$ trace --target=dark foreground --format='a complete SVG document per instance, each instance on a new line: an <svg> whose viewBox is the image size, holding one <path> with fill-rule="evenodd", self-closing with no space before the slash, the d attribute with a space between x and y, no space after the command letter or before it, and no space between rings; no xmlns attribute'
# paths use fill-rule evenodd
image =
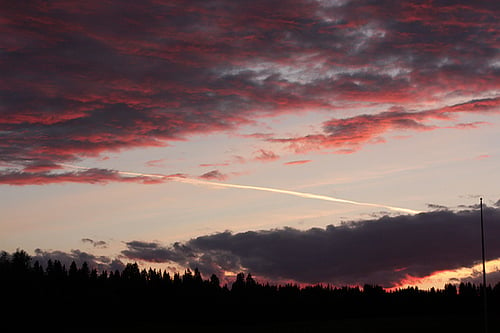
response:
<svg viewBox="0 0 500 333"><path fill-rule="evenodd" d="M351 318L347 319L295 321L279 322L263 322L255 321L251 323L239 322L225 322L222 317L219 322L203 322L188 319L181 323L176 321L172 322L162 320L158 318L143 322L134 322L123 318L124 322L128 321L130 325L95 325L91 327L77 327L71 324L65 327L72 327L72 332L195 332L244 333L257 332L267 333L276 332L294 333L321 332L364 333L370 332L375 333L391 333L456 332L460 333L483 332L484 328L482 318L465 317L421 317L411 316L405 318L399 317ZM500 328L500 322L496 320L489 323L489 332L498 332ZM12 330L13 333L19 330Z"/></svg>
<svg viewBox="0 0 500 333"><path fill-rule="evenodd" d="M266 333L277 332L293 333L324 332L363 333L371 332L374 333L396 332L400 333L447 332L457 332L462 333L483 332L483 325L482 318L442 317L422 317L394 318L386 317L384 318L358 318L316 321L296 321L272 323L236 324L218 323L220 324L208 323L175 325L155 323L143 324L130 329L130 332L146 332L146 330L153 330L157 332L235 332L241 333L260 332ZM500 326L498 321L490 322L489 332L499 332Z"/></svg>
<svg viewBox="0 0 500 333"><path fill-rule="evenodd" d="M139 270L138 265L127 265L124 270L110 273L91 270L84 264L79 268L73 262L68 269L59 262L49 262L45 268L38 263L33 264L25 253L17 252L11 256L4 253L0 258L1 332L22 332L43 330L54 332L303 332L483 332L483 293L480 287L472 284L446 285L444 289L420 290L416 288L407 288L389 292L379 286L366 284L363 288L355 287L338 288L324 285L301 287L294 285L273 285L257 283L250 275L239 274L230 286L221 286L217 275L204 280L198 270L185 272L171 277L168 273L154 270ZM489 332L500 332L500 285L487 288Z"/></svg>

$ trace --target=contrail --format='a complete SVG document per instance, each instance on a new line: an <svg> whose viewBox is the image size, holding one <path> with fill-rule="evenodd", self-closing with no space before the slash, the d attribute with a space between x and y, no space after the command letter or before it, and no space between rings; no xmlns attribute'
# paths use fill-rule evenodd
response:
<svg viewBox="0 0 500 333"><path fill-rule="evenodd" d="M304 198L321 200L363 206L382 208L410 214L417 214L423 212L416 210L380 204L361 202L310 193L273 188L247 185L224 183L209 181L172 175L154 174L121 171L117 170L112 170L120 174L130 176L136 176L156 178L165 179L173 181L197 185L216 186L214 187L231 188L244 189L261 191L285 194ZM91 168L84 167L66 164L58 164L67 168L90 170Z"/></svg>

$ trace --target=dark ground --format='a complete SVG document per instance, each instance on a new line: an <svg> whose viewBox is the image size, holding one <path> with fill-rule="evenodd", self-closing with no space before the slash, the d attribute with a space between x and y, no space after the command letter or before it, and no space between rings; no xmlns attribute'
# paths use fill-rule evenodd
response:
<svg viewBox="0 0 500 333"><path fill-rule="evenodd" d="M180 323L172 324L159 322L141 323L131 326L126 329L117 329L117 332L212 332L224 333L228 332L247 333L253 332L266 333L291 333L326 332L359 333L397 333L447 332L460 333L483 332L483 323L482 318L444 317L427 317L387 318L360 318L342 319L331 321L305 321L273 323L258 323L248 324L224 323L222 317L220 323ZM500 321L490 323L489 332L500 332Z"/></svg>

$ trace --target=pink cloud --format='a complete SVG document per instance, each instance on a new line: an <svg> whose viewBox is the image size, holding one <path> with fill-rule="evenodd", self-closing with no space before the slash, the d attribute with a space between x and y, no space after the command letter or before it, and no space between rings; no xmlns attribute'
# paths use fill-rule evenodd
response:
<svg viewBox="0 0 500 333"><path fill-rule="evenodd" d="M165 167L165 159L159 159L157 160L151 160L146 162L145 165L149 167Z"/></svg>
<svg viewBox="0 0 500 333"><path fill-rule="evenodd" d="M384 143L385 139L381 135L392 130L427 131L435 130L443 127L429 124L432 120L448 121L456 118L462 112L500 113L500 98L493 99L473 100L468 102L445 107L417 112L410 112L403 109L394 109L376 114L364 115L341 119L333 119L323 123L323 134L313 134L301 137L280 139L279 138L269 139L268 141L288 144L289 148L298 152L304 152L322 149L336 149L335 153L352 153L358 150L365 144ZM466 129L474 129L486 122L472 122L470 123L463 123L443 128Z"/></svg>
<svg viewBox="0 0 500 333"><path fill-rule="evenodd" d="M479 127L479 126L491 124L487 122L478 121L476 122L465 123L461 123L451 126L446 126L446 128L455 129L475 129Z"/></svg>
<svg viewBox="0 0 500 333"><path fill-rule="evenodd" d="M37 162L30 164L25 167L24 166L23 172L29 173L42 172L46 172L59 169L63 168L59 165L54 163L48 162Z"/></svg>
<svg viewBox="0 0 500 333"><path fill-rule="evenodd" d="M213 167L224 166L228 166L231 164L229 163L224 162L222 163L206 163L198 165L201 167Z"/></svg>
<svg viewBox="0 0 500 333"><path fill-rule="evenodd" d="M105 184L111 182L133 182L145 184L153 184L165 182L167 179L154 178L145 176L124 176L117 172L112 170L102 169L88 169L88 170L72 172L53 173L47 172L21 172L10 170L0 172L0 184L21 186L24 185L44 185L48 184L72 182L78 183Z"/></svg>
<svg viewBox="0 0 500 333"><path fill-rule="evenodd" d="M240 136L247 138L265 139L271 138L274 135L271 133L254 133L252 134L244 134Z"/></svg>
<svg viewBox="0 0 500 333"><path fill-rule="evenodd" d="M312 160L295 160L297 161L293 161L285 162L284 165L297 165L304 164L312 162Z"/></svg>
<svg viewBox="0 0 500 333"><path fill-rule="evenodd" d="M487 154L480 154L482 155L478 155L476 158L476 159L481 160L486 159L491 157L491 155Z"/></svg>

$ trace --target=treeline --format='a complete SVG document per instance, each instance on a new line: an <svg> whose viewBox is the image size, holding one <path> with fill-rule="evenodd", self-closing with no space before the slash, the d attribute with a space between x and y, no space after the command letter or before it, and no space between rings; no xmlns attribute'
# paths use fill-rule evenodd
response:
<svg viewBox="0 0 500 333"><path fill-rule="evenodd" d="M110 272L96 270L84 262L80 267L74 261L67 267L58 260L50 260L43 266L38 262L33 262L25 251L19 250L12 254L4 252L0 254L0 283L2 300L13 313L29 314L30 318L40 318L51 315L70 322L80 322L80 326L100 324L109 327L120 326L159 319L174 322L213 322L224 321L250 324L256 322L309 321L335 320L342 318L441 316L467 316L480 318L482 314L482 292L479 286L472 284L447 285L442 289L419 290L416 286L388 292L379 286L367 284L362 287L335 287L328 285L320 285L301 287L292 284L278 285L257 282L251 275L240 273L230 285L221 285L220 280L215 274L204 280L198 269L173 274L155 269L140 269L137 264L127 264L123 270ZM500 309L500 284L488 288L487 297L492 321ZM19 324L28 325L35 323L28 320Z"/></svg>

